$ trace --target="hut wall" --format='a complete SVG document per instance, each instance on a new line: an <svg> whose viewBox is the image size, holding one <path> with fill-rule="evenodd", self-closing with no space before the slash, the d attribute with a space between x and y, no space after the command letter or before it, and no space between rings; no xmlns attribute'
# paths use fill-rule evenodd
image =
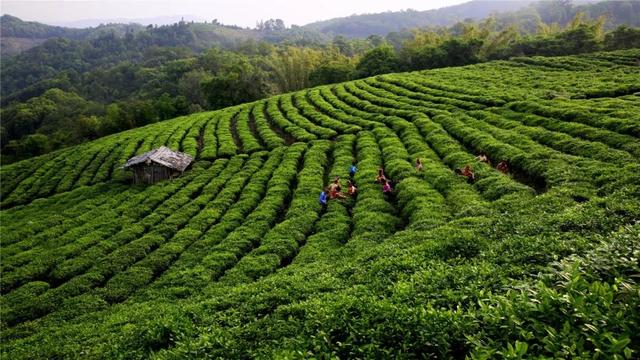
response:
<svg viewBox="0 0 640 360"><path fill-rule="evenodd" d="M151 184L163 180L170 179L172 174L172 170L166 167L154 164L148 165L141 164L143 165L133 167L134 183L138 184L143 182Z"/></svg>
<svg viewBox="0 0 640 360"><path fill-rule="evenodd" d="M148 167L147 166L147 171L149 174L150 179L148 182L150 183L154 183L158 181L169 179L169 169L165 167L157 165L152 165Z"/></svg>

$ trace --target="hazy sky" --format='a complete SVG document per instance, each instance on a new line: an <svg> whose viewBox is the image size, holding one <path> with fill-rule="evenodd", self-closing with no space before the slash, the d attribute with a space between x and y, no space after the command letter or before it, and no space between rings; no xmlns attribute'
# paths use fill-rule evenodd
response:
<svg viewBox="0 0 640 360"><path fill-rule="evenodd" d="M390 10L394 11L406 9L427 10L462 3L469 0L317 0L311 1L303 0L206 0L108 0L96 1L52 0L48 1L36 0L2 0L0 4L2 14L10 14L25 20L56 24L91 19L137 19L173 15L193 15L206 20L218 19L221 23L254 27L258 19L281 18L288 25L292 24L303 25L310 22L354 14L382 12Z"/></svg>

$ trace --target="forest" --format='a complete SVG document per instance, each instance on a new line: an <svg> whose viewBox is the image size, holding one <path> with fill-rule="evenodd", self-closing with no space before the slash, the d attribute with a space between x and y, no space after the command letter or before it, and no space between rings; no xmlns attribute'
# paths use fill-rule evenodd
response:
<svg viewBox="0 0 640 360"><path fill-rule="evenodd" d="M3 33L16 35L51 31L53 35L68 36L49 39L41 45L7 59L1 63L2 123L0 130L2 146L2 163L8 163L38 155L121 131L200 111L217 109L313 86L351 80L384 73L456 66L521 56L557 56L604 50L628 49L640 46L640 30L632 26L618 24L627 20L632 13L640 16L640 8L633 3L574 5L566 0L531 5L520 11L495 15L480 21L467 20L448 27L416 28L358 39L336 36L331 40L303 27L287 27L280 19L260 22L253 31L213 22L206 24L180 22L170 26L129 27L105 26L90 32L77 30L67 35L64 28L45 28L11 19L12 28L3 16ZM218 45L210 48L212 38Z"/></svg>
<svg viewBox="0 0 640 360"><path fill-rule="evenodd" d="M640 5L636 2L624 0L620 1L577 0L545 1L526 0L520 1L502 1L478 0L439 9L424 11L408 9L404 11L357 15L312 23L304 27L335 36L343 36L349 38L359 38L371 35L385 36L389 33L398 32L417 27L427 27L450 26L457 22L464 20L473 20L478 21L491 16L496 17L499 22L507 23L516 22L525 30L531 32L535 30L539 21L549 24L556 23L563 25L567 23L579 12L583 12L589 19L596 19L605 14L609 19L608 27L615 27L620 24L626 24L630 26L640 26L640 21L636 15Z"/></svg>

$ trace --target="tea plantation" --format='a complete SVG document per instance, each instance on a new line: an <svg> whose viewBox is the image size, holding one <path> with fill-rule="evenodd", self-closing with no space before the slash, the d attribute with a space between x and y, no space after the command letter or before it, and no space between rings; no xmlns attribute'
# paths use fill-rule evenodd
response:
<svg viewBox="0 0 640 360"><path fill-rule="evenodd" d="M640 49L557 58L519 58L463 67L381 76L297 92L226 109L179 118L121 133L1 168L0 345L3 359L71 358L166 359L197 358L603 358L630 359L640 355ZM163 145L192 155L196 161L182 177L152 185L134 185L122 167L129 157ZM357 198L330 201L325 209L317 202L320 191L337 175L346 181L352 160L356 161ZM380 166L396 184L393 196L384 197L374 179ZM470 163L477 179L471 184L453 171ZM509 175L495 170L496 162L509 161ZM474 160L483 151L494 165ZM415 171L415 158L423 159L424 171Z"/></svg>

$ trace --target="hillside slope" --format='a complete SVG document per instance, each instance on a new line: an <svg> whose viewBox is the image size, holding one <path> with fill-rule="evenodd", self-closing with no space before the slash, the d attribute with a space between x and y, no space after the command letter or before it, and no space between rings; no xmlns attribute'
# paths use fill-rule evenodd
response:
<svg viewBox="0 0 640 360"><path fill-rule="evenodd" d="M137 24L112 24L102 25L91 28L79 29L48 25L32 21L24 21L14 16L6 14L0 17L0 49L3 56L11 56L42 44L49 39L56 38L60 38L72 40L85 40L94 39L104 34L113 33L122 38L127 32L136 32L144 30L144 26Z"/></svg>
<svg viewBox="0 0 640 360"><path fill-rule="evenodd" d="M519 1L474 0L462 4L424 11L409 10L370 14L363 14L331 19L307 24L303 28L334 36L343 36L349 38L365 38L372 35L386 36L391 33L422 27L445 27L469 20L479 21L492 16L499 26L507 27L516 24L523 30L530 32L534 32L540 21L547 24L557 23L563 26L571 22L579 11L587 18L595 20L602 16L606 19L604 28L614 28L622 24L634 27L640 26L638 14L640 13L640 3L632 0L612 1L585 0L563 1L537 1L533 0Z"/></svg>
<svg viewBox="0 0 640 360"><path fill-rule="evenodd" d="M476 0L457 5L430 10L420 11L415 10L397 11L391 11L383 13L367 14L361 14L315 22L305 25L304 28L317 31L335 36L343 36L349 38L365 38L372 35L385 36L389 33L419 27L446 27L467 19L480 20L489 16L494 13L511 12L522 9L535 2L535 0L519 1L512 1Z"/></svg>
<svg viewBox="0 0 640 360"><path fill-rule="evenodd" d="M640 236L640 49L557 58L519 58L463 67L387 75L302 91L217 111L169 120L0 168L2 253L0 288L1 352L10 359L83 357L96 358L299 358L323 354L343 357L556 357L638 355L640 339L638 240ZM162 145L189 153L197 160L181 178L151 186L133 186L121 167L127 158ZM320 207L317 196L335 175L347 180L351 160L356 160L358 197ZM380 166L395 183L394 195L385 197L373 181ZM511 168L507 175L473 158L484 151L494 164L507 159ZM470 163L477 179L472 185L452 171ZM417 173L412 164L421 158L425 169Z"/></svg>

